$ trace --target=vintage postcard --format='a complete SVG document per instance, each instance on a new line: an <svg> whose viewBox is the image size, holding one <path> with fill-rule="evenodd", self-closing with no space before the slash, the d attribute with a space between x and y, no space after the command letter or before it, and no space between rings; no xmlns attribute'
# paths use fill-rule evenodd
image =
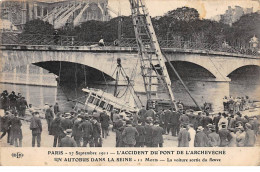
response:
<svg viewBox="0 0 260 172"><path fill-rule="evenodd" d="M260 42L260 0L255 0L0 0L0 7L0 154L0 166L182 166L260 166L260 160Z"/></svg>

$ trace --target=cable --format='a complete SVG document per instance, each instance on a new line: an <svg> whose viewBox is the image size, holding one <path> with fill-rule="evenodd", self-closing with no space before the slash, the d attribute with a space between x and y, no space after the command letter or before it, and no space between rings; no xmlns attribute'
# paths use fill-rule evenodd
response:
<svg viewBox="0 0 260 172"><path fill-rule="evenodd" d="M174 67L166 55L162 52L162 53L172 69L182 84L186 91L189 95L193 101L200 110L201 112L202 110L201 108L196 101L191 94L189 90L183 81Z"/></svg>
<svg viewBox="0 0 260 172"><path fill-rule="evenodd" d="M227 80L226 79L218 69L212 60L210 56L209 58L211 62L218 72L223 78L226 82Z"/></svg>

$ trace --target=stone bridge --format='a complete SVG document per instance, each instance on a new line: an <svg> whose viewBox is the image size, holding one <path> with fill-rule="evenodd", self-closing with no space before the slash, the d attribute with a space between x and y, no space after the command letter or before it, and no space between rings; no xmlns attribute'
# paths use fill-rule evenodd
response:
<svg viewBox="0 0 260 172"><path fill-rule="evenodd" d="M260 57L255 56L231 53L202 50L198 50L171 48L162 48L163 51L173 64L190 89L194 96L198 99L200 104L207 102L216 102L214 99L220 100L216 103L219 107L223 96L232 94L238 96L243 96L248 95L252 96L256 99L259 99L259 85ZM32 64L42 67L59 76L63 68L62 73L70 73L76 70L80 71L80 69L76 69L75 65L84 66L84 72L86 69L91 76L95 78L99 75L104 77L101 80L113 81L115 77L114 71L115 71L117 58L121 58L122 64L127 74L134 82L137 92L144 92L142 78L140 74L140 65L136 48L126 47L104 46L106 47L94 46L35 46L29 45L25 46L17 45L1 45L1 71L12 70L18 66L22 66ZM169 69L168 70L173 82L173 89L176 95L176 98L186 102L193 103L187 98L183 97L187 97L172 71ZM233 81L239 82L236 86L250 83L248 88L246 85L242 90L247 90L241 95L241 87L232 91L231 85ZM76 75L67 75L67 79L71 77ZM254 86L249 86L252 82ZM82 70L79 75L83 73Z"/></svg>

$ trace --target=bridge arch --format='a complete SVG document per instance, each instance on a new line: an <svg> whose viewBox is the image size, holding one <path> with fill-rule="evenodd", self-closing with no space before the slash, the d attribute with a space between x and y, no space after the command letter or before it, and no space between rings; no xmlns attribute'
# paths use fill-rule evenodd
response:
<svg viewBox="0 0 260 172"><path fill-rule="evenodd" d="M235 73L240 73L244 71L242 70L247 70L245 71L250 72L251 70L251 72L255 71L257 76L258 73L258 77L260 77L258 69L259 71L260 69L260 64L258 63L250 63L252 64L248 63L250 64L246 64L238 65L234 66L233 69L231 66L233 65L230 66L231 68L228 72L227 78L228 77L232 77L230 76L237 74Z"/></svg>
<svg viewBox="0 0 260 172"><path fill-rule="evenodd" d="M242 97L249 96L251 100L260 100L260 94L259 96L260 88L260 66L258 65L244 65L232 71L228 76L231 80L230 85L230 95L231 95L235 97Z"/></svg>
<svg viewBox="0 0 260 172"><path fill-rule="evenodd" d="M73 52L69 51L28 51L6 50L1 52L0 52L2 63L0 67L0 71L5 71L12 70L19 66L24 66L30 64L50 63L54 63L59 62L79 64L84 65L90 68L90 69L94 69L97 71L103 72L106 75L113 79L115 79L113 75L113 71L116 67L116 62L113 61L113 57L108 55L109 56L102 56L102 54L96 53Z"/></svg>
<svg viewBox="0 0 260 172"><path fill-rule="evenodd" d="M177 71L180 75L180 76L185 78L185 76L180 73L191 75L189 76L191 77L193 77L197 75L199 72L200 76L205 77L212 78L217 78L218 76L212 69L207 67L206 65L202 66L198 61L195 61L178 59L176 60L172 60L171 62ZM168 65L166 62L166 64L168 69L169 73L172 73L172 71ZM195 70L190 70L193 69Z"/></svg>

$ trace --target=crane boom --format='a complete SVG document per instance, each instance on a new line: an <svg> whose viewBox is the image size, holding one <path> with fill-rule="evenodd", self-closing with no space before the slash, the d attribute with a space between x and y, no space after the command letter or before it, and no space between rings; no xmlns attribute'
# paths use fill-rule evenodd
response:
<svg viewBox="0 0 260 172"><path fill-rule="evenodd" d="M176 104L171 86L171 81L165 64L165 60L160 48L154 29L152 23L151 18L143 0L129 0L131 8L131 11L136 39L138 47L138 52L141 62L141 69L147 98L148 106L152 106L148 104L150 104L166 98L161 98L166 94L167 98L165 99L170 101L177 111L178 108Z"/></svg>

